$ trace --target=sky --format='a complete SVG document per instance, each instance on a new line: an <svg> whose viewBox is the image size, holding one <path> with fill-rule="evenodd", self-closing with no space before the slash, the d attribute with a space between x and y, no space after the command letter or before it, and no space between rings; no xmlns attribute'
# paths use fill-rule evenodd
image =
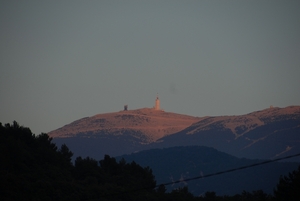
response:
<svg viewBox="0 0 300 201"><path fill-rule="evenodd" d="M197 1L185 0L145 1L141 0L131 1L90 0L86 1L69 0L57 1L8 1L0 0L0 122L4 124L16 121L21 125L28 127L36 134L45 133L54 130L81 118L103 113L123 111L123 105L128 104L128 110L154 106L157 92L159 96L161 107L164 111L197 116L241 115L268 108L271 104L275 107L284 107L300 104L300 1L263 1L259 0L247 1L232 0L224 1Z"/></svg>

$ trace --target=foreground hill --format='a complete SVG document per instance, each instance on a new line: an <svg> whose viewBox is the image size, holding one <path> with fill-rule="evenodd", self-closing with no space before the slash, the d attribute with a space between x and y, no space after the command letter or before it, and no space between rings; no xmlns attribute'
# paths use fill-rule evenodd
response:
<svg viewBox="0 0 300 201"><path fill-rule="evenodd" d="M202 195L207 191L213 191L217 193L217 195L232 195L237 194L245 190L249 192L260 190L272 195L281 174L282 175L287 174L294 169L297 169L299 163L275 162L263 165L235 171L206 178L185 182L184 179L202 176L245 166L262 162L262 160L257 160L241 159L216 150L216 149L200 146L191 146L187 147L176 147L160 149L154 149L117 157L117 161L123 158L128 162L134 161L143 166L147 166L151 167L158 184L182 180L179 184L175 184L167 186L169 190L180 187L187 186L190 192L197 196Z"/></svg>
<svg viewBox="0 0 300 201"><path fill-rule="evenodd" d="M270 108L243 115L229 116L204 117L200 118L146 108L142 109L103 114L99 114L91 117L87 117L73 122L49 133L48 133L58 145L65 143L73 150L75 155L88 156L96 158L102 158L105 153L114 156L131 153L137 151L156 148L179 146L197 145L213 147L221 151L240 157L267 159L279 157L300 152L300 106L290 106L285 108Z"/></svg>

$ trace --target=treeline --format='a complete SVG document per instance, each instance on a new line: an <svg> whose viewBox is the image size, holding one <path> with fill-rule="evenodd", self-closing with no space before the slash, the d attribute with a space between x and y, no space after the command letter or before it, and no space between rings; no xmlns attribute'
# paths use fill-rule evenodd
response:
<svg viewBox="0 0 300 201"><path fill-rule="evenodd" d="M115 158L105 155L103 160L98 161L89 157L85 158L77 157L73 165L71 159L73 154L65 144L59 148L54 144L47 134L43 134L35 136L28 128L21 126L16 122L12 124L0 125L0 200L88 200L145 200L211 200L283 200L300 200L300 168L291 173L287 176L281 177L277 186L274 192L274 196L265 194L263 191L245 192L232 196L217 196L215 192L207 192L203 195L197 197L190 193L187 187L180 188L176 189L171 192L166 192L165 185L157 185L154 176L150 167L142 167L134 162L128 163L124 160L117 162Z"/></svg>

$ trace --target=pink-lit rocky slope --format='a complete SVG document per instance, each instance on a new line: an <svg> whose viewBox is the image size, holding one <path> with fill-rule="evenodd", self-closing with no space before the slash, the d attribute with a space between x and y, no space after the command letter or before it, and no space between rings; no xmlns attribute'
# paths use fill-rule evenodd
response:
<svg viewBox="0 0 300 201"><path fill-rule="evenodd" d="M199 131L204 130L210 129L210 126L215 124L220 123L224 129L228 129L234 134L236 139L242 136L258 127L262 126L273 121L277 121L283 118L292 119L296 119L295 120L299 119L300 115L300 106L290 106L284 108L272 107L263 110L250 113L245 115L231 116L227 116L207 117L202 119L194 125L196 128L188 132L187 134L192 134ZM299 127L300 125L296 126Z"/></svg>
<svg viewBox="0 0 300 201"><path fill-rule="evenodd" d="M284 108L272 107L263 110L250 113L245 115L231 116L206 117L189 127L173 135L164 137L159 139L159 143L156 143L155 147L169 147L183 145L202 145L212 147L230 154L240 157L273 159L286 156L292 154L300 153L300 106L290 106Z"/></svg>
<svg viewBox="0 0 300 201"><path fill-rule="evenodd" d="M50 137L57 138L62 138L75 137L80 134L81 136L90 137L97 137L97 135L104 134L117 136L129 131L133 133L139 133L143 138L142 143L148 143L156 141L158 139L171 134L176 133L182 130L201 119L196 117L157 110L150 108L142 108L144 109L130 110L110 113L102 114L98 114L94 116L80 119L51 132L48 133Z"/></svg>

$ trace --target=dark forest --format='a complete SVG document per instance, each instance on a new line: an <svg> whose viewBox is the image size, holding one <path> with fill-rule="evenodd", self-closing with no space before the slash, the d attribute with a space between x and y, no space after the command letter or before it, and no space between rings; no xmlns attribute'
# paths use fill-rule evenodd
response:
<svg viewBox="0 0 300 201"><path fill-rule="evenodd" d="M183 187L167 192L165 185L157 183L150 167L142 167L135 162L127 163L124 159L117 162L115 158L105 155L103 159L99 161L89 157L83 158L78 156L73 163L72 160L73 152L64 144L59 148L53 143L51 138L46 134L34 135L29 128L21 126L16 121L11 124L0 125L0 191L0 200L99 200L170 200L234 200L300 200L300 167L287 175L278 178L278 183L274 191L273 195L268 195L261 190L250 192L244 191L233 196L219 196L214 192L206 192L204 195L197 197L190 193L188 187Z"/></svg>

